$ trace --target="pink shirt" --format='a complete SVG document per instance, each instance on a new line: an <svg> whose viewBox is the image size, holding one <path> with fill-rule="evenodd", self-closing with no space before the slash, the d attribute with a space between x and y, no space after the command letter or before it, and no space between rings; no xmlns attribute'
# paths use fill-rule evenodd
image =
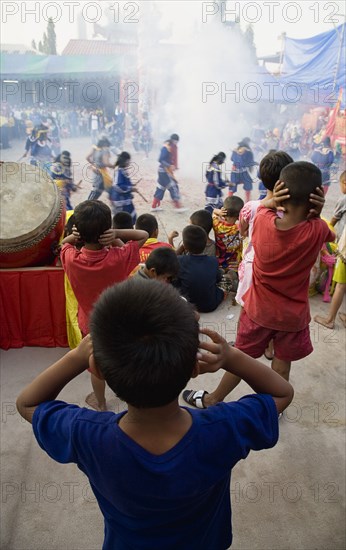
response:
<svg viewBox="0 0 346 550"><path fill-rule="evenodd" d="M249 318L259 325L270 329L288 332L297 332L307 327L310 321L310 314L308 298L309 277L311 269L314 264L323 243L335 240L335 236L324 221L319 218L304 221L292 228L284 231L277 229L275 222L277 215L275 211L260 206L254 219L252 238L255 254L253 264L253 276L252 285L244 296L244 308Z"/></svg>
<svg viewBox="0 0 346 550"><path fill-rule="evenodd" d="M130 241L122 247L115 247L105 248L98 250L90 250L83 247L79 250L74 246L70 244L63 244L60 255L62 264L78 302L78 322L80 329L83 334L89 334L89 315L94 303L96 302L99 296L106 288L126 279L128 275L139 262L139 249L138 242L134 241Z"/></svg>

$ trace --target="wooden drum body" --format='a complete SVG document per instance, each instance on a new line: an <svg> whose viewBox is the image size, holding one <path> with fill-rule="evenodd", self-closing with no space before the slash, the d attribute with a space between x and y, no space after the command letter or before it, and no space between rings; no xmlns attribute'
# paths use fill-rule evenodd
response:
<svg viewBox="0 0 346 550"><path fill-rule="evenodd" d="M39 167L22 163L4 162L0 166L0 268L11 268L50 265L54 259L54 251L64 231L65 219L65 212L64 203L58 188L48 174Z"/></svg>

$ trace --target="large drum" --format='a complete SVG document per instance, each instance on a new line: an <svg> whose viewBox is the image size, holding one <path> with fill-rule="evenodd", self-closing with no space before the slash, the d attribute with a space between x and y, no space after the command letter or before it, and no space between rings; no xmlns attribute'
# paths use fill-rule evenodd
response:
<svg viewBox="0 0 346 550"><path fill-rule="evenodd" d="M51 264L54 259L54 251L64 230L65 216L64 202L56 185L46 172L39 167L21 163L5 162L0 164L0 268L10 268L34 266L43 266Z"/></svg>

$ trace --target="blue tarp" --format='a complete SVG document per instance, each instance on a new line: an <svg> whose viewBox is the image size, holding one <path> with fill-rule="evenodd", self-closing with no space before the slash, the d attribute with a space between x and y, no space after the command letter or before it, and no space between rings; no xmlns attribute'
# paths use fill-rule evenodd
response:
<svg viewBox="0 0 346 550"><path fill-rule="evenodd" d="M335 105L341 87L344 92L344 96L341 107L345 107L346 79L346 23L332 30L306 39L294 39L286 37L281 79L282 83L294 82L311 91L314 102L321 105Z"/></svg>

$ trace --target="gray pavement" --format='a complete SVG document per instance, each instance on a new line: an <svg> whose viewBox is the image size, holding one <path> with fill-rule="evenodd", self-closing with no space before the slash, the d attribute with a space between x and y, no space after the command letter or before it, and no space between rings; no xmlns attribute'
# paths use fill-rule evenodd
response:
<svg viewBox="0 0 346 550"><path fill-rule="evenodd" d="M345 331L338 320L334 331L323 328L312 321L310 325L314 349L310 356L292 365L291 380L295 390L294 400L280 421L280 439L275 449L252 453L234 468L231 483L234 539L232 549L237 550L340 550L346 549L345 524ZM73 465L60 465L51 460L35 442L29 424L20 418L15 408L15 397L33 377L66 353L66 349L24 348L17 350L1 351L1 513L1 549L8 550L94 550L101 548L103 537L102 518L86 477ZM204 183L185 178L182 170L180 178L184 202L190 211L182 214L175 213L167 197L164 203L165 211L158 215L162 240L173 229L180 231L188 221L189 213L204 206ZM234 339L240 308L227 300L215 312L201 315L200 325L216 329L228 340ZM155 187L157 150L147 162L138 155L134 156L142 176L142 193L150 200ZM85 373L68 385L61 394L62 399L84 406L84 397L90 390L89 374ZM74 159L82 163L90 146L89 139L66 140L62 148L71 150ZM222 372L212 375L205 375L191 381L188 388L212 390L221 378ZM310 299L311 314L326 313L328 306L319 294ZM325 216L330 217L339 192L338 186L334 185L327 196ZM18 159L22 151L22 144L14 143L12 149L1 152L3 160ZM116 412L123 410L124 404L107 390L108 407ZM243 381L227 399L234 400L251 391ZM86 183L83 190L72 197L74 205L87 197L91 185ZM139 214L148 211L148 204L138 198L136 202Z"/></svg>

